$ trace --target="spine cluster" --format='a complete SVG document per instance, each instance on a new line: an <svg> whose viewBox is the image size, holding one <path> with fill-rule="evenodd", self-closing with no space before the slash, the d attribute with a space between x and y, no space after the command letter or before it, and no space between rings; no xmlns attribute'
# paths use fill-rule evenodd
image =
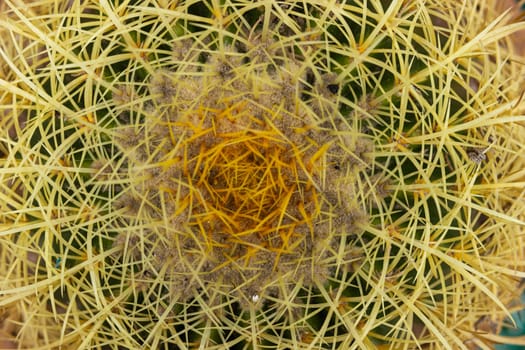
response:
<svg viewBox="0 0 525 350"><path fill-rule="evenodd" d="M306 285L323 284L336 265L336 256L347 250L345 236L358 233L365 217L356 199L356 180L366 174L372 146L366 135L355 132L339 112L336 104L338 89L334 75L321 71L314 72L289 50L282 49L281 58L276 62L267 52L273 44L260 43L262 34L252 31L242 38L254 46L236 48L228 46L217 52L179 40L174 45L174 58L190 52L183 62L174 61L173 67L155 72L149 83L147 110L139 125L124 126L117 133L126 168L120 170L129 184L115 202L116 209L126 208L125 214L144 222L152 221L145 254L155 257L148 272L162 275L178 292L176 297L186 301L202 285L228 293L234 289L242 295L241 300L252 300L257 296L278 292L277 286L284 280L303 280ZM115 240L125 256L125 237ZM308 82L307 75L320 77L313 84ZM116 104L122 95L116 94Z"/></svg>
<svg viewBox="0 0 525 350"><path fill-rule="evenodd" d="M475 1L385 0L185 0L23 1L0 1L0 347L37 349L388 349L476 349L507 341L499 331L524 286L518 279L525 278L525 179L524 128L523 59L513 53L508 36L524 26L497 11L497 0Z"/></svg>

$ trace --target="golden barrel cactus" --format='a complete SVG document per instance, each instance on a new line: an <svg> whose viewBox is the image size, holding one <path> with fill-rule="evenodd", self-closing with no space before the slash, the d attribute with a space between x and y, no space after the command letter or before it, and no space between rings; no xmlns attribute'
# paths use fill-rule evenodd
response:
<svg viewBox="0 0 525 350"><path fill-rule="evenodd" d="M521 296L524 267L525 181L525 124L522 80L524 59L515 53L510 36L525 26L510 14L497 11L496 1L350 0L277 1L219 0L87 0L22 2L5 0L0 18L0 290L1 334L8 348L84 349L487 349L498 343L525 341L498 335Z"/></svg>

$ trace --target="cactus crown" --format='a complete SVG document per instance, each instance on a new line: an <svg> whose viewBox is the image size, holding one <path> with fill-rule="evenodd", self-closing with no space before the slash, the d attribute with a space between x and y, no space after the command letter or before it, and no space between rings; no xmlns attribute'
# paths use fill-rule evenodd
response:
<svg viewBox="0 0 525 350"><path fill-rule="evenodd" d="M516 278L525 277L523 239L524 127L521 88L512 78L523 73L505 38L524 25L496 15L492 1L460 5L450 1L262 1L39 1L24 10L7 0L0 28L0 100L0 157L1 306L11 328L1 330L21 346L89 348L261 348L327 349L452 347L466 349L497 339L498 326L509 313L509 303L521 293Z"/></svg>
<svg viewBox="0 0 525 350"><path fill-rule="evenodd" d="M337 93L334 75L322 70L315 70L320 82L309 83L306 75L315 73L293 49L273 41L278 34L279 26L263 34L257 23L253 29L236 29L229 41L212 31L201 40L206 43L201 47L185 37L174 42L173 68L155 71L149 82L147 108L139 123L118 128L116 136L121 139L121 149L126 158L120 181L128 181L127 191L117 197L116 206L126 206L135 226L137 217L150 224L152 241L146 255L155 256L154 270L161 271L166 264L172 266L165 273L173 285L188 297L203 284L241 292L241 298L245 300L264 294L264 289L285 277L304 280L307 285L313 285L314 278L325 280L330 266L334 266L334 252L345 234L355 231L360 208L353 202L358 168L366 168L365 136L353 130L338 110L333 98ZM217 51L213 50L223 42L230 43ZM118 103L123 93L120 89L115 96ZM123 248L123 237L115 241Z"/></svg>

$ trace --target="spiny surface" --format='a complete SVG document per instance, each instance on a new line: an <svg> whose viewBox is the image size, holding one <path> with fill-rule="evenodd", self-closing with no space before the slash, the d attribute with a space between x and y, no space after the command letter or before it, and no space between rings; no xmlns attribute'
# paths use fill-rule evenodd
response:
<svg viewBox="0 0 525 350"><path fill-rule="evenodd" d="M505 340L497 335L511 302L520 296L525 268L524 213L525 200L524 107L521 58L513 54L508 35L523 26L495 11L498 1L414 0L318 0L306 1L199 0L3 1L0 10L0 334L20 348L205 349L470 349Z"/></svg>
<svg viewBox="0 0 525 350"><path fill-rule="evenodd" d="M366 152L372 150L364 135L356 132L338 112L334 103L322 96L316 85L307 97L306 85L306 67L290 56L287 67L273 63L272 57L259 53L255 59L251 51L263 52L266 46L258 43L261 34L251 31L253 46L248 52L227 47L219 52L207 52L208 47L192 47L195 67L203 53L207 54L204 70L195 71L189 58L169 70L157 71L151 80L149 88L150 108L142 125L123 128L120 135L122 151L127 155L126 166L130 181L128 189L116 202L116 208L126 207L134 219L161 219L152 229L157 237L146 253L155 256L155 273L168 266L165 277L170 280L179 292L184 291L183 299L191 298L202 283L212 288L240 291L245 300L268 293L266 289L286 278L304 280L305 285L312 285L314 277L320 284L327 276L343 237L350 232L357 233L356 220L363 218L360 209L353 201L359 168L366 169ZM186 39L174 43L175 54L191 50ZM330 115L322 116L320 108L330 111ZM117 243L125 253L122 237ZM118 103L123 93L114 96ZM256 63L256 69L247 69Z"/></svg>

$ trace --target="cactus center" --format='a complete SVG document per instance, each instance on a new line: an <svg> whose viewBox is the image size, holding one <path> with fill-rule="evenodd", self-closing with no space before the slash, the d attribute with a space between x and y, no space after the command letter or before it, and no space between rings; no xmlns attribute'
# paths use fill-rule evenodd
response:
<svg viewBox="0 0 525 350"><path fill-rule="evenodd" d="M360 213L353 194L358 176L358 165L367 162L361 158L364 149L362 138L338 111L333 92L327 85L332 75L321 72L318 83L309 85L305 71L294 64L284 67L269 62L255 70L242 70L249 57L239 58L240 53L231 48L231 59L226 60L219 54L207 53L209 64L195 71L183 66L173 70L159 70L150 79L148 110L138 124L123 127L120 139L130 184L115 203L117 208L127 207L126 220L142 224L138 233L119 237L114 242L125 251L131 249L128 242L138 242L136 257L146 250L151 257L151 269L172 281L180 297L188 297L204 283L229 291L236 289L249 300L264 293L264 289L285 275L303 278L307 285L327 274L336 251L347 233L356 230L356 219Z"/></svg>
<svg viewBox="0 0 525 350"><path fill-rule="evenodd" d="M188 211L188 224L193 232L198 232L208 248L221 247L224 253L235 258L252 256L257 250L269 250L280 254L288 252L301 241L304 235L313 230L312 224L320 214L319 195L313 182L316 166L316 158L320 158L326 149L317 149L313 141L309 144L295 145L287 138L286 133L305 133L300 130L280 131L277 126L279 116L268 113L258 116L252 115L249 109L244 109L245 103L237 103L224 109L200 110L191 114L190 120L175 122L176 134L187 135L179 144L178 157L186 185L189 190L187 197L181 199Z"/></svg>

